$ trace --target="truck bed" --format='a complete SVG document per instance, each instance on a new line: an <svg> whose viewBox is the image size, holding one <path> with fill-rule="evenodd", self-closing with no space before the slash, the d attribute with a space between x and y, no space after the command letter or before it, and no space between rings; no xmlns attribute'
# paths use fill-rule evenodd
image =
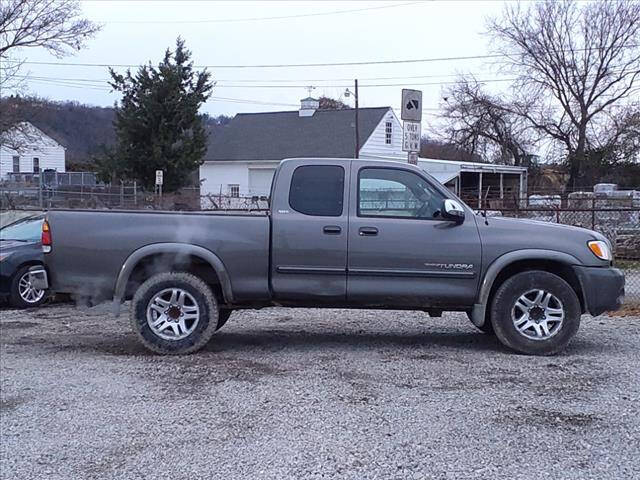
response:
<svg viewBox="0 0 640 480"><path fill-rule="evenodd" d="M129 211L53 210L46 215L52 234L52 252L46 256L52 286L55 290L92 298L107 299L112 297L119 271L129 256L137 250L149 245L182 243L201 247L213 253L222 261L233 283L233 290L238 300L269 298L269 217L263 212L230 213L216 212Z"/></svg>

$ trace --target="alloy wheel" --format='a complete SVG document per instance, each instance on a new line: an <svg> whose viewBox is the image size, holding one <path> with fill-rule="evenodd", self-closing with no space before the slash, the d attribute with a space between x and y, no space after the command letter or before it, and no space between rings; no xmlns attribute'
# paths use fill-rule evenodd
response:
<svg viewBox="0 0 640 480"><path fill-rule="evenodd" d="M198 324L200 319L200 310L194 297L188 291L178 288L169 288L160 291L153 296L149 302L146 313L148 326L155 335L166 340L180 340L186 338L194 331Z"/></svg>
<svg viewBox="0 0 640 480"><path fill-rule="evenodd" d="M551 293L541 289L535 289L527 292L520 296L516 301L511 315L514 326L519 333L527 338L534 340L546 340L559 332L562 326L565 315L564 308L561 301Z"/></svg>

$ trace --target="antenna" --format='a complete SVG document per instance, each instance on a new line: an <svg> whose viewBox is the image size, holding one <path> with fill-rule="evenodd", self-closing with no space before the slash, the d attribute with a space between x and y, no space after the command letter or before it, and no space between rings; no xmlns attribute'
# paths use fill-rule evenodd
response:
<svg viewBox="0 0 640 480"><path fill-rule="evenodd" d="M304 87L306 88L308 92L308 95L310 98L312 91L317 87L309 85L311 86Z"/></svg>

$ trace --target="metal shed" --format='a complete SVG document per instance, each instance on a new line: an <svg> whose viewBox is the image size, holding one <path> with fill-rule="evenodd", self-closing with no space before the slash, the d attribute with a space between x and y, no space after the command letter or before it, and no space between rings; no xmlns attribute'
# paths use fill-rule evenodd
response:
<svg viewBox="0 0 640 480"><path fill-rule="evenodd" d="M453 191L472 207L477 208L492 208L492 204L500 204L499 206L516 201L521 198L525 198L527 194L527 168L505 165L499 165L486 163L454 161L426 158L418 158L418 166L427 172ZM374 159L407 162L405 157L382 157L378 156Z"/></svg>
<svg viewBox="0 0 640 480"><path fill-rule="evenodd" d="M526 197L527 191L527 169L522 167L471 162L449 161L435 159L419 158L418 165L452 190L473 207L482 208L490 208L493 201L498 200L502 203Z"/></svg>

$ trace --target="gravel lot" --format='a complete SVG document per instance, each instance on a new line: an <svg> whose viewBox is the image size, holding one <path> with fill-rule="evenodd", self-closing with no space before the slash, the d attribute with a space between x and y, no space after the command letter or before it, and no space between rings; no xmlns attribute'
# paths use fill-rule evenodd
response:
<svg viewBox="0 0 640 480"><path fill-rule="evenodd" d="M385 479L640 479L640 317L583 318L582 330L564 355L539 359L507 353L494 338L477 332L462 314L433 319L417 312L274 309L237 313L203 352L185 357L163 357L150 354L137 343L124 315L116 319L99 307L85 312L63 304L30 311L1 310L1 479L308 479L322 478Z"/></svg>

